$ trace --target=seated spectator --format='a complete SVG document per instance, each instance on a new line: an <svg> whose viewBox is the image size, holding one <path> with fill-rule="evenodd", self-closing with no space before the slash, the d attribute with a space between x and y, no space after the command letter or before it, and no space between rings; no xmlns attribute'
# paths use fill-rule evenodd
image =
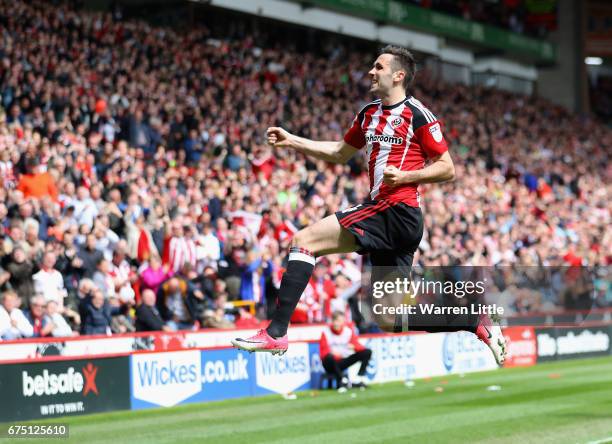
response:
<svg viewBox="0 0 612 444"><path fill-rule="evenodd" d="M156 294L162 282L163 282L170 278L175 273L170 268L168 264L163 265L159 256L153 255L150 259L146 268L140 273L141 289L150 289Z"/></svg>
<svg viewBox="0 0 612 444"><path fill-rule="evenodd" d="M83 263L82 258L78 257L77 250L73 242L73 237L71 233L65 233L63 241L61 242L53 236L49 237L47 242L54 246L54 251L57 257L56 269L64 276L64 283L70 300L64 300L65 304L71 303L70 298L74 294L80 280L83 276Z"/></svg>
<svg viewBox="0 0 612 444"><path fill-rule="evenodd" d="M98 289L102 290L103 294L105 298L109 298L115 295L115 281L113 276L111 273L111 265L109 261L103 258L102 258L97 265L97 269L93 276L93 282Z"/></svg>
<svg viewBox="0 0 612 444"><path fill-rule="evenodd" d="M89 278L84 278L79 281L79 285L77 289L76 295L76 299L78 312L78 319L79 331L81 331L82 320L85 318L85 305L81 302L93 293L93 291L96 287L95 283Z"/></svg>
<svg viewBox="0 0 612 444"><path fill-rule="evenodd" d="M0 338L7 340L32 337L33 333L34 333L33 328L22 311L18 308L21 302L17 294L13 291L10 290L3 293L0 309Z"/></svg>
<svg viewBox="0 0 612 444"><path fill-rule="evenodd" d="M67 205L74 207L74 217L78 225L87 225L90 229L93 227L94 221L99 211L95 203L91 198L89 190L83 186L78 187L76 197L67 202Z"/></svg>
<svg viewBox="0 0 612 444"><path fill-rule="evenodd" d="M24 237L24 242L20 245L23 247L27 257L34 260L38 260L44 252L45 248L45 243L38 238L39 231L38 226L34 224L26 225Z"/></svg>
<svg viewBox="0 0 612 444"><path fill-rule="evenodd" d="M213 328L226 329L235 328L235 324L234 322L236 309L231 308L231 303L228 311L227 304L227 293L221 293L215 298L211 307L204 312L203 321L203 325L206 327Z"/></svg>
<svg viewBox="0 0 612 444"><path fill-rule="evenodd" d="M54 252L47 251L43 256L40 271L33 275L34 287L36 292L42 294L46 301L52 300L56 301L61 310L63 310L64 304L64 298L66 295L66 291L62 274L54 268L56 264L56 256Z"/></svg>
<svg viewBox="0 0 612 444"><path fill-rule="evenodd" d="M11 277L11 274L7 271L0 265L0 291L4 291L9 289L12 287L9 281Z"/></svg>
<svg viewBox="0 0 612 444"><path fill-rule="evenodd" d="M230 170L235 172L242 168L246 167L246 161L244 152L239 144L235 144L237 145L232 146L231 151L226 157L224 161L224 167Z"/></svg>
<svg viewBox="0 0 612 444"><path fill-rule="evenodd" d="M49 301L46 307L45 318L47 321L47 325L51 328L50 335L53 337L67 337L71 336L78 335L78 332L74 332L66 320L58 311L58 304L54 301Z"/></svg>
<svg viewBox="0 0 612 444"><path fill-rule="evenodd" d="M102 290L95 288L92 293L81 300L82 307L81 310L83 314L81 326L81 333L88 335L109 335L112 333L111 329L112 315L119 313L119 308L111 306L104 296Z"/></svg>
<svg viewBox="0 0 612 444"><path fill-rule="evenodd" d="M95 234L87 234L85 245L81 247L78 253L79 258L82 260L82 268L84 276L91 278L95 273L101 259L104 257L102 252L97 249L97 239Z"/></svg>
<svg viewBox="0 0 612 444"><path fill-rule="evenodd" d="M110 220L109 216L105 214L101 214L96 218L92 232L96 239L95 248L103 254L106 259L112 260L112 255L115 248L121 239L119 237L114 231L110 229Z"/></svg>
<svg viewBox="0 0 612 444"><path fill-rule="evenodd" d="M77 298L79 301L85 298L92 293L96 286L92 279L84 278L79 281L79 285L77 291Z"/></svg>
<svg viewBox="0 0 612 444"><path fill-rule="evenodd" d="M133 272L131 267L126 258L124 246L122 244L118 244L113 253L113 258L110 265L109 274L113 277L114 283L114 290L115 294L121 303L124 304L133 305L135 301L135 293L132 287L132 281L137 280L137 275Z"/></svg>
<svg viewBox="0 0 612 444"><path fill-rule="evenodd" d="M13 249L19 246L23 247L24 242L25 244L25 239L23 227L23 222L19 219L11 219L8 227L8 235L4 235L2 246L2 253L6 255L11 254Z"/></svg>
<svg viewBox="0 0 612 444"><path fill-rule="evenodd" d="M359 341L352 328L345 323L345 315L341 312L334 312L332 316L332 323L324 329L320 339L320 354L325 371L335 377L339 391L346 391L347 381L343 379L343 371L357 362L361 362L357 380L353 383L363 385L367 384L365 376L367 367L372 354L371 350L364 347Z"/></svg>
<svg viewBox="0 0 612 444"><path fill-rule="evenodd" d="M111 329L112 333L127 333L134 332L135 328L132 320L129 315L128 306L122 304L120 299L116 296L112 296L109 300L109 304L113 309L113 314L111 322Z"/></svg>
<svg viewBox="0 0 612 444"><path fill-rule="evenodd" d="M194 325L197 315L196 298L191 290L187 281L181 278L173 277L159 287L157 298L157 305L160 313L168 326L173 330L190 330L194 329Z"/></svg>
<svg viewBox="0 0 612 444"><path fill-rule="evenodd" d="M35 295L29 302L29 309L23 313L33 329L33 337L42 337L49 336L53 328L53 325L49 323L48 319L45 316L45 310L46 302L43 296L39 295Z"/></svg>
<svg viewBox="0 0 612 444"><path fill-rule="evenodd" d="M24 250L20 246L13 249L11 257L12 260L6 265L6 270L10 275L9 282L11 286L22 300L27 303L34 293L34 283L32 279L33 265L26 257Z"/></svg>
<svg viewBox="0 0 612 444"><path fill-rule="evenodd" d="M136 319L135 321L136 331L171 331L172 329L168 326L164 325L164 322L156 306L156 295L152 289L145 289L141 295L141 302L136 309Z"/></svg>

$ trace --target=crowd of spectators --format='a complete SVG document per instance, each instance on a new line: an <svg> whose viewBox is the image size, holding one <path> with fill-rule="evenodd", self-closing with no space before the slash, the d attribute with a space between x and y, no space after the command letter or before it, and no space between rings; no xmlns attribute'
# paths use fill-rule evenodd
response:
<svg viewBox="0 0 612 444"><path fill-rule="evenodd" d="M240 38L215 35L203 24L183 30L153 26L144 21L120 20L111 14L78 11L61 4L0 0L0 290L0 337L7 338L55 335L123 333L138 330L214 328L254 325L273 309L287 247L294 231L365 198L370 190L363 160L358 155L347 165L329 165L290 151L274 151L264 143L265 128L277 124L309 138L338 141L362 104L368 100L370 53L344 50L341 44L326 53L296 53L289 48L259 47L251 34ZM456 161L457 179L453 184L422 186L426 231L416 262L431 265L609 265L612 246L609 199L611 130L595 121L579 117L542 100L489 89L447 84L421 73L413 92L441 118ZM343 311L359 289L362 256L335 255L320 261L296 311L293 322L323 321L334 311ZM256 314L235 303L252 300Z"/></svg>

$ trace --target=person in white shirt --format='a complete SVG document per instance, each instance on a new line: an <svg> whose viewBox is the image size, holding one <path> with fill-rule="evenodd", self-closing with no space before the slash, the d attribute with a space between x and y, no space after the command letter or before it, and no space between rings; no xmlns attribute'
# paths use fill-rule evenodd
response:
<svg viewBox="0 0 612 444"><path fill-rule="evenodd" d="M62 337L73 336L74 334L72 330L66 320L58 311L58 304L52 300L47 303L46 308L46 312L45 316L50 324L54 325L51 331L51 336L56 337Z"/></svg>
<svg viewBox="0 0 612 444"><path fill-rule="evenodd" d="M56 263L56 257L55 253L48 251L43 256L41 267L41 270L33 275L34 286L36 292L42 294L46 302L53 300L57 302L59 310L62 311L64 304L64 298L66 295L66 291L62 274L57 270L54 267Z"/></svg>
<svg viewBox="0 0 612 444"><path fill-rule="evenodd" d="M91 199L89 191L86 187L82 186L77 189L77 194L76 198L71 199L67 206L72 206L74 209L74 218L78 225L86 225L90 228L93 226L94 220L98 214L98 209L94 201Z"/></svg>
<svg viewBox="0 0 612 444"><path fill-rule="evenodd" d="M30 337L33 335L33 327L28 321L24 314L18 307L20 303L20 299L14 291L4 291L2 298L2 303L0 306L0 337L5 340L9 340Z"/></svg>
<svg viewBox="0 0 612 444"><path fill-rule="evenodd" d="M221 253L221 248L219 239L214 235L210 224L206 223L203 228L203 233L197 237L196 246L196 255L199 264L201 261L202 268L208 265L213 265L216 269L216 262L220 259Z"/></svg>

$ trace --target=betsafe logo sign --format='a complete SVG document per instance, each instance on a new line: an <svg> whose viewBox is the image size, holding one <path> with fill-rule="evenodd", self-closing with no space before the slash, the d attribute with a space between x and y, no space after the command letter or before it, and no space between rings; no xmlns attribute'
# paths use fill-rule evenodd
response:
<svg viewBox="0 0 612 444"><path fill-rule="evenodd" d="M132 365L131 369L132 377L133 394L134 398L162 406L173 406L201 391L201 353L197 350L173 352L147 354L149 353L132 355Z"/></svg>
<svg viewBox="0 0 612 444"><path fill-rule="evenodd" d="M284 394L295 390L310 381L310 365L308 343L297 343L291 345L286 354L280 357L267 353L257 353L255 357L256 359L256 377L257 385L265 389L278 393Z"/></svg>
<svg viewBox="0 0 612 444"><path fill-rule="evenodd" d="M45 369L39 375L30 375L27 370L22 372L22 392L24 397L41 396L47 396L61 394L81 393L84 397L91 393L97 395L99 394L96 382L98 367L89 361L81 370L81 372L77 371L71 366L65 372L57 373L52 373Z"/></svg>

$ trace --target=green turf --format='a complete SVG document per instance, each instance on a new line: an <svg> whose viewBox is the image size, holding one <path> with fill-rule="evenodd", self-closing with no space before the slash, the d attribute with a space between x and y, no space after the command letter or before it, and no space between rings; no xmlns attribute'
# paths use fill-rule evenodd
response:
<svg viewBox="0 0 612 444"><path fill-rule="evenodd" d="M332 391L317 392L313 391L299 392L297 400L288 401L276 396L187 405L173 408L91 415L61 419L70 425L70 443L193 443L197 442L226 443L406 443L585 443L612 437L612 358L598 358L540 365L535 367L510 369L417 381L413 389L406 388L401 382L374 386L364 392L355 390L342 395ZM501 391L486 391L490 385L501 385Z"/></svg>

